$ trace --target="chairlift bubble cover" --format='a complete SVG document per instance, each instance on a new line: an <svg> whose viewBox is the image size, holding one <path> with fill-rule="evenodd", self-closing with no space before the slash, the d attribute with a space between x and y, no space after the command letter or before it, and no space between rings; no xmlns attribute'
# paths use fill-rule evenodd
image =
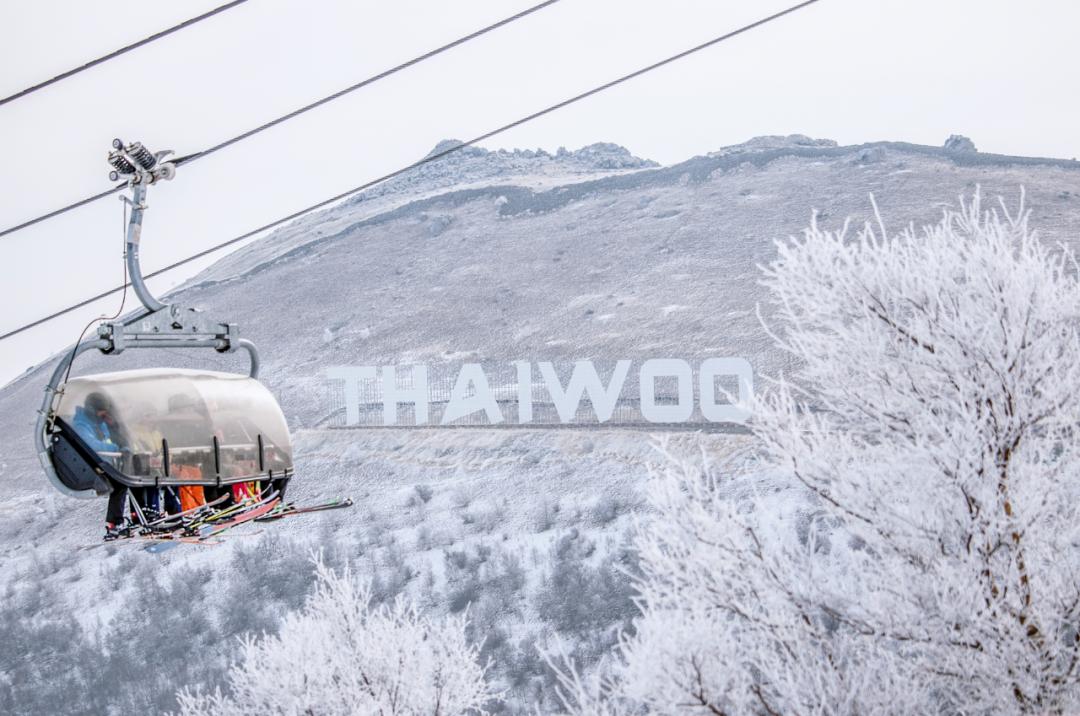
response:
<svg viewBox="0 0 1080 716"><path fill-rule="evenodd" d="M271 477L288 477L292 471L292 447L284 415L270 392L254 378L231 373L178 369L147 369L98 374L71 379L64 386L54 414L64 425L56 434L71 443L84 443L65 453L92 453L98 460L97 470L130 486L181 484L219 485ZM54 463L62 452L53 448Z"/></svg>

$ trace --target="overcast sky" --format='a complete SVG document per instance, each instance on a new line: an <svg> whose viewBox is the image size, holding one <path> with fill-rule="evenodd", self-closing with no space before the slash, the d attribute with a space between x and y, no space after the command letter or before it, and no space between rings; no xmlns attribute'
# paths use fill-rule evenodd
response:
<svg viewBox="0 0 1080 716"><path fill-rule="evenodd" d="M939 146L951 132L970 136L981 151L1066 158L1080 156L1080 64L1076 42L1080 4L1063 0L824 0L800 12L499 137L484 146L557 149L608 140L666 165L762 134L801 133L848 143L893 139ZM467 138L793 4L768 0L563 0L539 13L180 170L176 181L152 188L141 253L147 272L420 158L442 138ZM185 154L208 146L533 4L514 1L253 0L207 21L0 108L0 228L108 188L104 158L114 135ZM0 4L0 97L221 4L222 0L147 2L143 0L37 0ZM1 333L121 282L121 203L112 197L0 240L0 270L7 299L0 317ZM87 319L116 309L116 297L0 343L0 384L72 341ZM162 291L207 265L203 261L153 286Z"/></svg>

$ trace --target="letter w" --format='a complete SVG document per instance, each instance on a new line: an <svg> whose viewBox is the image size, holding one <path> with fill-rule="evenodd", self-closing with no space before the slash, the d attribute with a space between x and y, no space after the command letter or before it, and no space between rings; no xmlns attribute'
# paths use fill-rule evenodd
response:
<svg viewBox="0 0 1080 716"><path fill-rule="evenodd" d="M611 418L630 367L630 360L621 360L617 362L608 386L604 387L591 361L576 361L567 388L564 390L551 362L542 362L538 363L541 374L554 403L561 422L571 422L575 417L583 395L587 393L594 408L598 422L603 423Z"/></svg>

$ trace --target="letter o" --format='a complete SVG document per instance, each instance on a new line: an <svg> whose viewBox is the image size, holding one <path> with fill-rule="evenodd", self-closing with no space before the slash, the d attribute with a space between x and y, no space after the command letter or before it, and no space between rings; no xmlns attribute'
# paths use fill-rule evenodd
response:
<svg viewBox="0 0 1080 716"><path fill-rule="evenodd" d="M743 358L732 357L728 358L713 358L703 361L699 371L700 407L703 416L710 422L718 422L745 423L750 416L753 397L753 370L751 364ZM738 386L737 402L733 404L717 404L715 398L715 376L733 376L737 378Z"/></svg>
<svg viewBox="0 0 1080 716"><path fill-rule="evenodd" d="M642 364L639 374L641 413L651 423L685 423L692 415L694 406L693 383L693 372L691 366L685 360L671 359L649 359ZM674 377L677 381L678 402L674 405L656 405L655 379L659 377Z"/></svg>

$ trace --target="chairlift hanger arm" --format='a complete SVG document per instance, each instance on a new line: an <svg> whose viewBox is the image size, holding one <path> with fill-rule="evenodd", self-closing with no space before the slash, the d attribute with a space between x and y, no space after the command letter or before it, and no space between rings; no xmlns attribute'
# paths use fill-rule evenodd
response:
<svg viewBox="0 0 1080 716"><path fill-rule="evenodd" d="M110 344L104 353L117 354L128 348L145 347L163 347L184 348L210 347L220 352L232 352L239 348L246 350L251 358L250 377L257 377L259 362L255 345L240 338L237 324L212 320L196 308L162 302L152 294L144 279L139 258L143 217L147 207L146 199L149 186L159 181L170 181L175 175L175 163L165 160L172 150L153 153L139 142L127 143L115 138L107 161L113 168L109 176L114 181L126 177L133 194L130 199L124 198L132 207L126 236L125 251L128 272L133 289L146 311L122 320L104 324L98 328L98 337Z"/></svg>

